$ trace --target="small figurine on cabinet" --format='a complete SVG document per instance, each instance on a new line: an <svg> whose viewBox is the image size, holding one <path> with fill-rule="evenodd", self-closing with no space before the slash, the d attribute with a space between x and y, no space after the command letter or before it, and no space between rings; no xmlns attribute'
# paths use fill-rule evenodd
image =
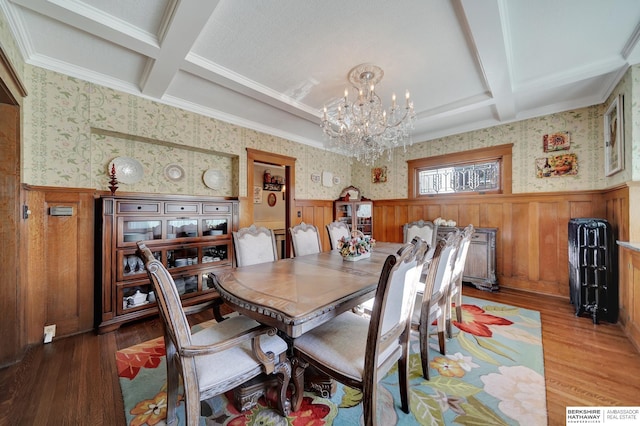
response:
<svg viewBox="0 0 640 426"><path fill-rule="evenodd" d="M109 174L110 179L109 182L109 188L111 192L111 195L115 195L115 193L118 188L118 182L116 178L116 175L115 164L112 164L111 170Z"/></svg>

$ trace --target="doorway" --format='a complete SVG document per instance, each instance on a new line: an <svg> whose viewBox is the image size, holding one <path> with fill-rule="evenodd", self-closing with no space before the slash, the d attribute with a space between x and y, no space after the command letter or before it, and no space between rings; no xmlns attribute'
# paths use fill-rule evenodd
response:
<svg viewBox="0 0 640 426"><path fill-rule="evenodd" d="M284 258L286 254L285 242L286 236L286 182L284 177L286 171L285 167L278 165L263 163L255 161L254 164L253 222L258 226L266 227L273 230L276 240L276 244L278 252L278 258Z"/></svg>
<svg viewBox="0 0 640 426"><path fill-rule="evenodd" d="M22 285L25 274L20 272L22 269L21 238L24 228L21 213L21 199L20 116L21 100L26 94L19 82L5 76L17 76L2 54L0 58L0 215L3 219L0 223L0 238L3 244L3 249L0 253L0 311L3 315L3 320L0 324L0 335L4 344L0 347L0 368L18 362L22 357L25 346L24 329L24 306L21 301L26 292Z"/></svg>
<svg viewBox="0 0 640 426"><path fill-rule="evenodd" d="M276 212L281 210L284 214L279 216L279 223L283 223L283 227L278 229L277 240L283 242L284 248L278 247L281 257L290 257L291 253L290 240L287 230L295 220L294 216L295 172L295 158L247 148L247 193L252 198L248 204L248 219L253 222L261 217L255 214L257 210L267 209ZM267 168L272 171L278 170L273 175L282 177L282 187L279 187L280 191L275 190L278 186L270 186L265 191L264 178L264 172ZM254 191L259 187L261 188L261 200L265 207L261 206L257 208L253 200ZM278 184L277 178L273 183ZM273 206L268 205L273 202Z"/></svg>

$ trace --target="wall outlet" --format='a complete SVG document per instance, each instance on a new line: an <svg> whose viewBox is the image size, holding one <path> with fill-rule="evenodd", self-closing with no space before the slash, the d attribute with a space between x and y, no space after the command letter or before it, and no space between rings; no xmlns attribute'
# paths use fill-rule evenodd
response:
<svg viewBox="0 0 640 426"><path fill-rule="evenodd" d="M52 325L48 325L44 327L44 343L50 343L55 335L56 331L56 325L54 324Z"/></svg>

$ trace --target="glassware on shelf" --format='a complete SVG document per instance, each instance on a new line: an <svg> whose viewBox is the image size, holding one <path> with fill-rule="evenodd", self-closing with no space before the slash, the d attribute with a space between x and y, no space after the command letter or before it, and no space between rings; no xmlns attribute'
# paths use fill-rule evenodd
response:
<svg viewBox="0 0 640 426"><path fill-rule="evenodd" d="M184 218L182 219L173 219L167 221L167 233L169 238L175 234L175 238L198 237L197 231L198 227L197 219L192 219Z"/></svg>
<svg viewBox="0 0 640 426"><path fill-rule="evenodd" d="M221 219L205 219L202 221L203 235L206 236L219 236L226 235L227 233L228 219L223 218Z"/></svg>
<svg viewBox="0 0 640 426"><path fill-rule="evenodd" d="M133 242L158 239L162 238L161 231L161 222L152 220L131 220L123 220L123 233L122 237L124 242Z"/></svg>

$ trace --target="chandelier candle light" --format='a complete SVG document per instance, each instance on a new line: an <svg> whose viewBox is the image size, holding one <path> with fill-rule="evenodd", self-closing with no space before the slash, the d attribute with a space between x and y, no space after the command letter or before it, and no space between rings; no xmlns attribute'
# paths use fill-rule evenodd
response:
<svg viewBox="0 0 640 426"><path fill-rule="evenodd" d="M387 151L390 160L393 150L401 143L406 150L407 140L412 144L410 132L413 128L415 113L408 89L405 95L405 106L398 106L395 93L392 97L391 106L386 110L380 98L375 91L375 85L382 79L384 72L380 67L369 64L362 64L353 68L348 75L348 79L353 85L356 90L357 96L350 102L349 97L349 90L345 89L343 98L334 103L334 109L330 111L324 106L321 127L326 135L330 138L338 150L370 166Z"/></svg>

